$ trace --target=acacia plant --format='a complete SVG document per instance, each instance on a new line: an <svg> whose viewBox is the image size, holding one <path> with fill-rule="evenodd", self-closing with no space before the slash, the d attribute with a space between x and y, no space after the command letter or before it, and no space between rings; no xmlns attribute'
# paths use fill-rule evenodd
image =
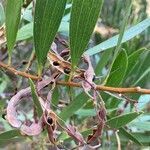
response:
<svg viewBox="0 0 150 150"><path fill-rule="evenodd" d="M28 143L28 148L40 149L41 148L46 149L52 147L55 149L79 149L83 150L104 148L109 146L114 147L119 150L124 147L134 144L140 147L149 145L150 141L148 134L150 130L149 104L150 100L150 72L150 66L149 35L150 18L144 16L140 17L140 12L136 14L134 2L129 0L120 2L98 0L74 0L70 1L64 0L12 0L7 0L0 5L1 8L0 47L0 107L2 117L0 121L1 125L0 144L2 147L9 143ZM108 16L105 10L107 9L113 13ZM142 6L146 5L143 0ZM122 19L117 19L121 16L122 14ZM146 15L146 11L142 10Z"/></svg>

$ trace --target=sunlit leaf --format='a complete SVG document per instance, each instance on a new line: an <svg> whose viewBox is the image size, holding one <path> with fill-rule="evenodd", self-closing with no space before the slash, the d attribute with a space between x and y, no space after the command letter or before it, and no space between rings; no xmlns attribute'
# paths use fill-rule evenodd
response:
<svg viewBox="0 0 150 150"><path fill-rule="evenodd" d="M127 42L128 41L136 36L141 33L149 27L150 27L150 18L147 18L136 25L130 28L124 32L124 35L121 43ZM87 50L85 53L86 54L90 55L90 56L98 53L108 49L116 46L117 44L118 39L119 35L117 35L113 37L93 47Z"/></svg>

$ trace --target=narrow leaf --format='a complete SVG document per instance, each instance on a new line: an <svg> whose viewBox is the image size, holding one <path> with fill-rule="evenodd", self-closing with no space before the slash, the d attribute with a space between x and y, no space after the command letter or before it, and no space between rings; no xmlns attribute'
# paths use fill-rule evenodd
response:
<svg viewBox="0 0 150 150"><path fill-rule="evenodd" d="M141 121L136 122L130 123L130 125L128 126L133 127L141 131L147 132L145 131L150 132L150 122L148 121L142 121L142 124Z"/></svg>
<svg viewBox="0 0 150 150"><path fill-rule="evenodd" d="M16 38L17 41L24 40L28 39L33 37L33 22L29 23L25 25L19 29L17 35L17 40Z"/></svg>
<svg viewBox="0 0 150 150"><path fill-rule="evenodd" d="M150 102L150 94L143 94L145 95L141 95L138 100L137 109L142 111L145 107L146 109L146 107Z"/></svg>
<svg viewBox="0 0 150 150"><path fill-rule="evenodd" d="M59 91L57 86L56 86L53 92L52 96L52 100L51 100L53 105L57 106L59 102L59 93L58 95Z"/></svg>
<svg viewBox="0 0 150 150"><path fill-rule="evenodd" d="M7 140L13 138L17 136L21 136L20 131L18 130L9 130L11 131L7 131L0 134L0 140Z"/></svg>
<svg viewBox="0 0 150 150"><path fill-rule="evenodd" d="M125 31L125 32L123 36L121 44L122 43L123 43L128 41L136 36L141 33L149 27L150 27L150 18L148 18L146 19L134 26ZM89 49L84 53L87 54L91 56L103 51L116 46L117 44L118 39L119 35L117 35L97 45L92 48Z"/></svg>
<svg viewBox="0 0 150 150"><path fill-rule="evenodd" d="M125 50L122 50L117 57L114 63L113 64L112 69L111 69L109 77L108 77L106 85L113 86L119 86L121 83L123 79L127 69L128 65L128 60L127 55Z"/></svg>
<svg viewBox="0 0 150 150"><path fill-rule="evenodd" d="M103 73L102 74L102 69L103 69L110 59L112 52L112 50L108 50L108 51L103 52L101 56L100 55L100 59L96 66L95 71L96 75L102 75Z"/></svg>
<svg viewBox="0 0 150 150"><path fill-rule="evenodd" d="M93 31L97 20L101 9L102 8L103 0L73 0L70 23L70 41L71 55L72 67L74 68L77 64L81 56L85 50L87 46L90 39L90 37Z"/></svg>
<svg viewBox="0 0 150 150"><path fill-rule="evenodd" d="M64 11L65 10L66 0L37 0L36 3L35 9L34 26L34 34L35 50L38 62L38 68L39 74L41 74L43 66L45 62L47 54L54 39L57 31L59 27Z"/></svg>
<svg viewBox="0 0 150 150"><path fill-rule="evenodd" d="M31 22L27 24L22 27L18 30L17 37L16 41L25 40L26 40L33 37L33 22ZM68 36L69 30L69 23L68 22L64 22L62 21L58 30L58 32L59 32L64 35L67 36Z"/></svg>
<svg viewBox="0 0 150 150"><path fill-rule="evenodd" d="M120 134L126 137L128 138L126 139L129 139L135 143L139 145L143 145L142 144L139 140L134 134L130 133L125 129L124 128L120 128L119 131L119 136Z"/></svg>
<svg viewBox="0 0 150 150"><path fill-rule="evenodd" d="M114 62L115 62L119 52L121 48L122 40L124 34L125 28L127 24L128 20L131 10L131 8L132 4L130 0L127 0L126 4L127 2L126 9L125 14L126 14L123 20L123 22L121 26L120 33L118 38L117 45L114 51L114 54L113 59L108 72L105 80L106 82L110 74L110 72L113 66Z"/></svg>
<svg viewBox="0 0 150 150"><path fill-rule="evenodd" d="M131 8L132 4L130 0L127 0L126 2L127 4L125 12L125 16L123 20L123 22L121 26L120 33L118 38L117 45L115 51L116 55L116 57L118 53L122 43L122 40L126 26L128 21L131 10ZM114 57L115 59L115 56Z"/></svg>
<svg viewBox="0 0 150 150"><path fill-rule="evenodd" d="M128 68L126 74L127 77L128 75L133 69L136 64L136 63L140 62L140 55L147 49L143 48L141 49L140 49L134 52L130 55L129 54L128 61Z"/></svg>
<svg viewBox="0 0 150 150"><path fill-rule="evenodd" d="M61 113L58 115L64 120L66 120L70 117L77 111L82 107L83 107L86 102L88 101L88 96L86 94L82 93L78 95L67 107L63 109Z"/></svg>
<svg viewBox="0 0 150 150"><path fill-rule="evenodd" d="M43 111L41 105L39 101L39 98L35 88L35 86L32 80L30 79L29 79L31 90L33 101L35 105L36 110L39 118L40 116L41 118Z"/></svg>
<svg viewBox="0 0 150 150"><path fill-rule="evenodd" d="M2 4L0 2L0 25L1 27L4 22L5 18L5 16L4 9Z"/></svg>
<svg viewBox="0 0 150 150"><path fill-rule="evenodd" d="M12 50L15 44L17 33L19 25L21 14L21 12L22 0L7 0L6 7L6 32L7 44L9 55L9 65L11 62L11 56Z"/></svg>
<svg viewBox="0 0 150 150"><path fill-rule="evenodd" d="M147 136L149 135L145 132L146 133L133 133L132 135L139 141L141 141L139 142L143 144L141 145L145 145L149 146L150 144L149 145L150 141L150 136Z"/></svg>
<svg viewBox="0 0 150 150"><path fill-rule="evenodd" d="M139 86L143 87L146 86L149 81L148 78L149 80L148 74L149 76L150 68L150 60L149 62L150 55L150 51L148 50L146 50L138 59L136 62L136 63L133 67L133 69L131 69L129 74L128 75L127 84L133 86Z"/></svg>
<svg viewBox="0 0 150 150"><path fill-rule="evenodd" d="M110 119L107 121L107 125L108 125L112 128L119 128L124 126L136 118L140 115L141 115L141 112L136 113L138 112L131 112L131 113L120 115Z"/></svg>

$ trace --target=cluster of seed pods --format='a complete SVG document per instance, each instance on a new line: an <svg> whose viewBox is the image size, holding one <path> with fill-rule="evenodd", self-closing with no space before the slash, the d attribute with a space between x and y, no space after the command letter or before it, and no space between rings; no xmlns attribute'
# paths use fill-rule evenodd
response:
<svg viewBox="0 0 150 150"><path fill-rule="evenodd" d="M54 144L56 144L56 135L55 135L57 128L58 125L67 132L69 136L70 136L80 145L82 150L90 148L92 149L92 146L90 146L91 141L92 142L100 136L102 135L102 132L105 125L106 112L104 108L102 106L98 112L97 113L98 119L98 123L97 128L94 129L92 134L88 136L87 140L84 139L82 135L78 132L74 126L70 125L65 125L65 127L62 127L59 123L59 117L52 111L50 107L52 90L48 93L48 97L46 101L44 101L39 95L39 99L43 112L42 116L37 120L32 121L29 125L27 122L23 122L18 119L17 108L17 107L22 100L23 98L32 96L31 95L31 88L29 87L19 91L18 93L11 98L8 104L7 109L7 114L6 118L12 127L19 129L21 133L29 136L33 136L38 135L45 129L47 129L48 136L50 141ZM56 50L55 53L51 52L49 52L47 57L50 62L51 66L56 70L52 75L52 76L47 79L42 79L42 81L38 81L36 88L37 92L38 92L48 85L50 84L54 84L55 86L56 81L61 74L63 74L70 75L71 69L71 65L69 61L63 59L63 56L65 56L69 54L69 50L65 49L66 50L62 51L59 55ZM77 78L81 79L82 81L82 85L83 89L85 92L91 99L96 100L97 97L96 92L96 84L92 81L95 77L94 69L93 68L89 56L85 55L87 56L83 56L83 59L85 63L87 63L88 67L86 70L77 68L72 77L72 79ZM93 95L92 95L88 93L92 90L94 91Z"/></svg>

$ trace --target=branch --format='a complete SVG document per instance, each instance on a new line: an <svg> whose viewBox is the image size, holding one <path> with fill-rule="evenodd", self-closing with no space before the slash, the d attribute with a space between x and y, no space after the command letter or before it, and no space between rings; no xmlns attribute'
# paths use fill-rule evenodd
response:
<svg viewBox="0 0 150 150"><path fill-rule="evenodd" d="M96 88L96 90L107 91L117 93L137 93L146 94L150 94L150 89L145 89L138 87L123 88L117 87L112 87L100 85L97 85ZM61 81L57 81L57 84L62 85L70 86L75 87L82 87L81 83L69 82Z"/></svg>
<svg viewBox="0 0 150 150"><path fill-rule="evenodd" d="M15 69L14 68L9 66L10 65L7 65L0 61L0 67L4 68L16 75L18 75L22 76L26 78L30 78L34 80L38 80L41 79L37 76L29 74L25 72L19 71Z"/></svg>
<svg viewBox="0 0 150 150"><path fill-rule="evenodd" d="M96 90L105 91L107 91L117 93L135 93L146 94L150 94L150 89L144 89L140 87L131 87L127 88L115 87L110 87L101 85L97 85L96 88ZM31 75L31 74L20 71L17 70L12 67L9 66L0 61L0 67L4 68L8 70L16 75L18 75L22 76L26 78L30 78L34 80L38 80L42 78L39 77L34 75ZM61 81L57 81L57 84L60 85L75 87L82 87L81 83L69 82Z"/></svg>

